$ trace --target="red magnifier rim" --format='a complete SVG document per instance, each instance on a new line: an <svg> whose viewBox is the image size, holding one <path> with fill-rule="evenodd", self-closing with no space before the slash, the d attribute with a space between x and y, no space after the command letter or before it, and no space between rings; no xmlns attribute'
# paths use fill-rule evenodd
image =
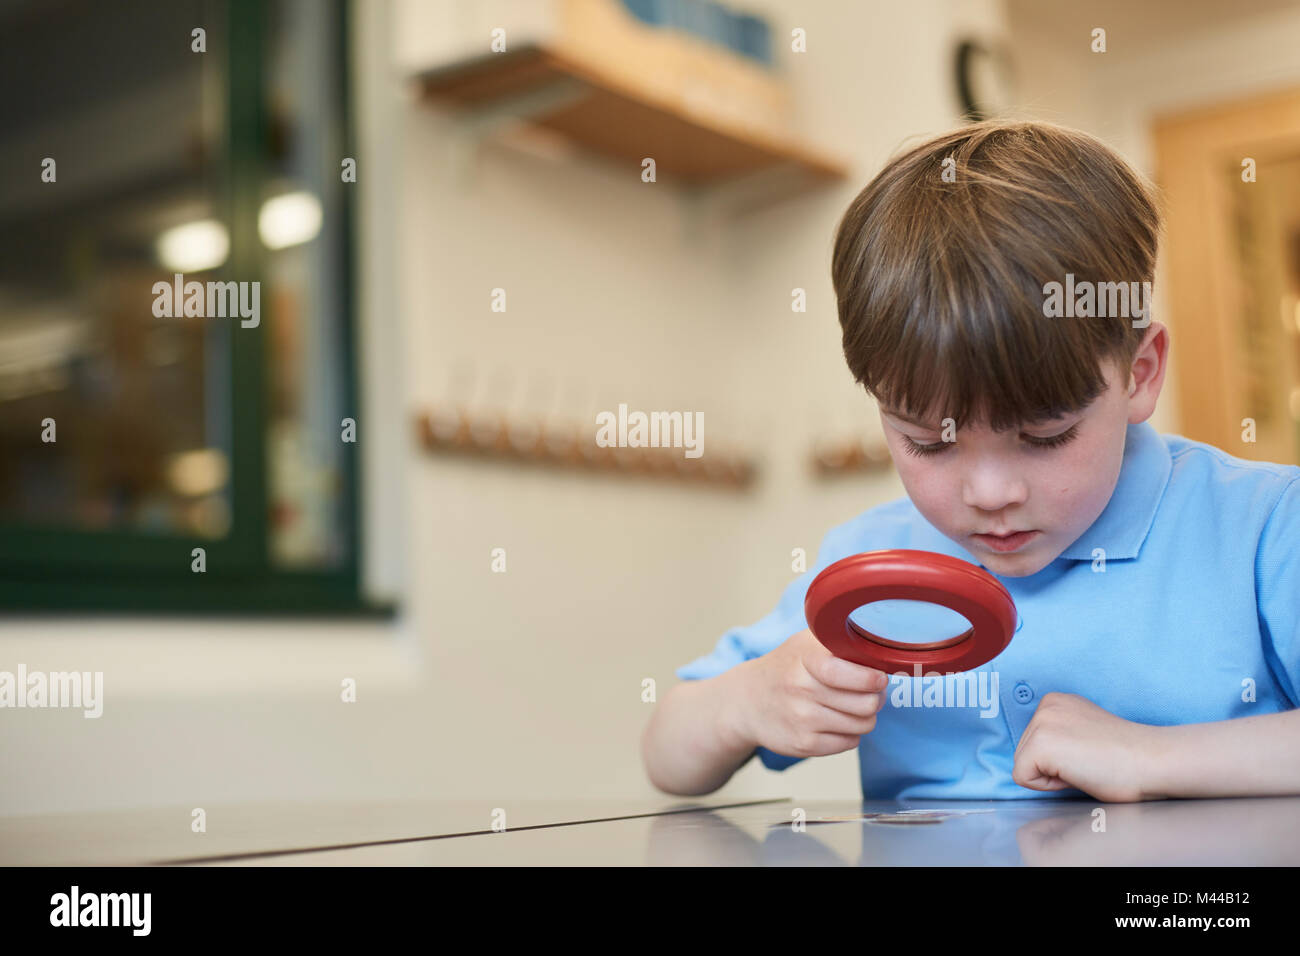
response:
<svg viewBox="0 0 1300 956"><path fill-rule="evenodd" d="M990 661L1005 649L1015 631L1018 615L1011 595L993 575L965 560L933 552L904 549L888 549L852 555L828 566L812 581L805 598L805 615L810 630L825 647L838 657L890 673L914 671L948 673L974 669ZM923 601L945 606L963 615L972 625L965 633L940 641L919 644L894 641L873 634L848 619L850 614L863 605L890 598Z"/></svg>

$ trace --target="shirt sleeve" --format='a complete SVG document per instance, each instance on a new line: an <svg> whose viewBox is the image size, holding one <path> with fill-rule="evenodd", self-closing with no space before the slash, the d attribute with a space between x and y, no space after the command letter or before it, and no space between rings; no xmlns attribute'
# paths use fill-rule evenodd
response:
<svg viewBox="0 0 1300 956"><path fill-rule="evenodd" d="M812 581L821 570L838 560L862 549L855 546L860 518L832 529L824 538L815 565L787 585L775 609L755 623L748 626L731 628L721 637L711 652L677 669L675 673L682 681L712 678L745 661L762 656L807 627L804 609L804 599ZM781 755L760 746L755 751L764 766L772 770L784 770L806 758Z"/></svg>
<svg viewBox="0 0 1300 956"><path fill-rule="evenodd" d="M1265 656L1293 708L1300 706L1300 474L1287 485L1265 524L1261 536L1256 563L1256 582L1260 626Z"/></svg>

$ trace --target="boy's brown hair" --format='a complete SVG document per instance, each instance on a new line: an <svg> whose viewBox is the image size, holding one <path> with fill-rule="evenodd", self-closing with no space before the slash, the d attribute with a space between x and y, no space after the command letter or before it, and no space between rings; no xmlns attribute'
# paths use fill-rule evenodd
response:
<svg viewBox="0 0 1300 956"><path fill-rule="evenodd" d="M935 424L950 416L958 429L979 420L997 431L1060 416L1087 406L1106 388L1100 362L1119 360L1122 385L1146 330L1121 317L1045 317L1045 285L1053 281L1152 282L1161 227L1155 192L1120 156L1089 134L1046 123L992 121L967 126L925 142L895 157L853 201L838 225L832 264L845 356L854 378L887 407Z"/></svg>

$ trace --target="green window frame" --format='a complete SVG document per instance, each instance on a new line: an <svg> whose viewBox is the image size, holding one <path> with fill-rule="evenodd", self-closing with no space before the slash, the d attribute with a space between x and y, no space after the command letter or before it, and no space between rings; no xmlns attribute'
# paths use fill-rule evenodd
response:
<svg viewBox="0 0 1300 956"><path fill-rule="evenodd" d="M101 532L0 523L0 611L8 613L114 611L140 612L390 616L394 608L363 598L360 573L362 534L359 517L359 443L343 443L340 533L346 542L341 560L325 572L277 568L270 556L266 438L269 376L266 322L245 330L234 320L222 328L229 359L231 525L227 536L217 539L117 530ZM265 86L267 9L259 0L228 0L225 57L227 139L218 199L230 223L230 257L224 271L246 281L258 281L264 272L257 218L268 153ZM342 387L341 405L360 424L362 420L357 385L355 276L355 185L338 182L342 268L337 281L342 304L338 342ZM339 105L330 118L338 143L355 144L347 0L323 0L337 19L333 101ZM197 574L190 568L193 548L205 549L206 571Z"/></svg>

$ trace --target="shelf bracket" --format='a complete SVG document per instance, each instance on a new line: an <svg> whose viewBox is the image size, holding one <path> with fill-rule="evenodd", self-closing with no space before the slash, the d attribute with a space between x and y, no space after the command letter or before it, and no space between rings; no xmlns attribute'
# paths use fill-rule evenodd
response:
<svg viewBox="0 0 1300 956"><path fill-rule="evenodd" d="M452 174L458 183L466 185L472 181L480 145L505 128L552 114L581 100L590 93L588 85L571 77L561 77L522 94L498 98L480 106L462 108L454 115L457 121L449 141Z"/></svg>

